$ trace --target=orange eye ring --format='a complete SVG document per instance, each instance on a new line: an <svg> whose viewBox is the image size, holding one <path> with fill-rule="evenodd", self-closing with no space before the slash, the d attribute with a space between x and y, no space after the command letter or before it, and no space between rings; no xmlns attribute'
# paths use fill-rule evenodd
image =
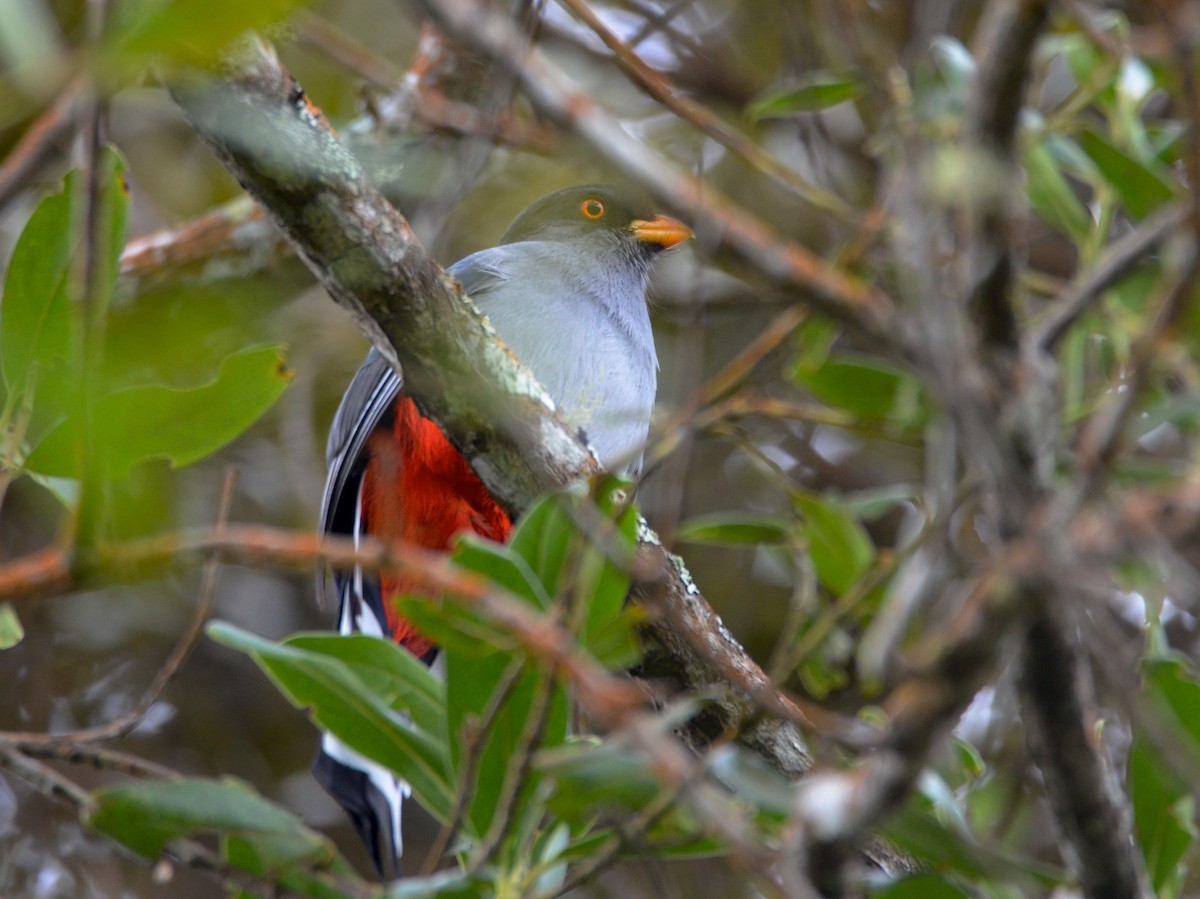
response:
<svg viewBox="0 0 1200 899"><path fill-rule="evenodd" d="M606 211L604 203L598 199L593 197L584 200L580 207L581 214L586 218L593 220L597 220L603 217Z"/></svg>

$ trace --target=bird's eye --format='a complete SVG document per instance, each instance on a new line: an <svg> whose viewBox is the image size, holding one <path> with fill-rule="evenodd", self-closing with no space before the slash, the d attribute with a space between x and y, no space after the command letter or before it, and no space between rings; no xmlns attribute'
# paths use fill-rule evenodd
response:
<svg viewBox="0 0 1200 899"><path fill-rule="evenodd" d="M580 210L584 217L593 220L600 219L605 213L605 205L601 200L594 198L588 198L580 205Z"/></svg>

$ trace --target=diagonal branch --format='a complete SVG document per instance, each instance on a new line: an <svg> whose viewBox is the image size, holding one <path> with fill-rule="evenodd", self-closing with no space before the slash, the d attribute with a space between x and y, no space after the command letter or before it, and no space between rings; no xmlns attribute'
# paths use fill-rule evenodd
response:
<svg viewBox="0 0 1200 899"><path fill-rule="evenodd" d="M179 102L200 134L274 220L334 299L349 310L378 348L404 369L406 390L441 427L484 482L512 511L520 512L538 493L572 483L599 471L595 461L554 415L551 403L529 373L504 348L442 270L422 250L402 216L380 195L273 53L260 49L252 62L226 82L199 80L175 90ZM765 674L729 636L678 560L651 538L643 542L657 607L671 610L648 625L648 639L669 654L681 654L680 667L689 673L680 687L691 691L718 684L730 698L730 716L741 720L756 691L774 688ZM794 722L775 722L754 744L780 769L794 773L807 767L803 738Z"/></svg>
<svg viewBox="0 0 1200 899"><path fill-rule="evenodd" d="M799 286L811 291L810 303L872 340L876 345L895 350L897 342L892 302L883 291L830 265L807 248L778 234L767 224L695 178L679 172L661 156L627 133L620 121L584 92L574 88L565 73L536 48L529 48L513 25L504 17L483 7L477 0L422 0L422 4L449 35L474 48L517 76L526 95L543 113L577 131L595 150L635 180L697 222L711 221L713 237L769 278L793 287Z"/></svg>

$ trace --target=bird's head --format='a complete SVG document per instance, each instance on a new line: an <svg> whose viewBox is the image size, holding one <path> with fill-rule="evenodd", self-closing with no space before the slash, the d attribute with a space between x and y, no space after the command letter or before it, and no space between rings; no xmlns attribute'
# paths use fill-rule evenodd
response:
<svg viewBox="0 0 1200 899"><path fill-rule="evenodd" d="M501 245L525 241L596 241L620 244L637 257L647 262L656 253L679 244L692 236L692 231L676 219L654 212L647 203L629 192L613 186L590 184L562 189L537 200L514 220L501 239Z"/></svg>

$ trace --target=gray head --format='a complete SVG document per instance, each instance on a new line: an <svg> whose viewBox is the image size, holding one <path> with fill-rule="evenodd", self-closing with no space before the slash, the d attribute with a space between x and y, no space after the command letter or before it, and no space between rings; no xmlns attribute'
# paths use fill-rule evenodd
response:
<svg viewBox="0 0 1200 899"><path fill-rule="evenodd" d="M564 241L608 239L614 247L622 247L630 261L645 269L656 254L689 238L692 232L679 221L655 213L648 200L629 191L610 185L589 184L562 189L537 200L513 221L501 239L501 245L527 241Z"/></svg>

